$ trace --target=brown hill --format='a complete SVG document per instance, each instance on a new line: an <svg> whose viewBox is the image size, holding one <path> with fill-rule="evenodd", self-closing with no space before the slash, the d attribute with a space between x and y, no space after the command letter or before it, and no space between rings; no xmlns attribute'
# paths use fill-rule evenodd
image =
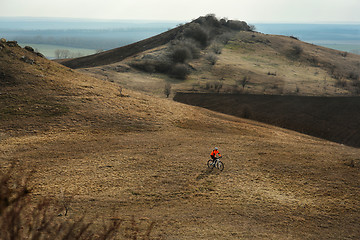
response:
<svg viewBox="0 0 360 240"><path fill-rule="evenodd" d="M149 49L147 44L142 47L142 42L134 44L139 50L143 48L149 50L136 53L124 59L114 60L121 55L110 52L103 53L111 60L111 64L103 65L102 61L98 62L90 56L88 64L99 66L83 69L83 70L124 86L158 95L162 92L165 83L171 83L173 90L194 90L202 92L219 92L232 93L236 92L254 94L278 94L310 96L355 96L359 95L360 55L343 52L306 43L292 37L268 35L251 31L237 31L221 25L218 27L206 22L199 25L209 32L207 46L196 49L196 44L187 39L194 40L181 34L191 25L184 25L182 31L179 31L175 41ZM171 64L185 64L186 81L179 81L177 77L183 80L181 75L172 74ZM158 37L156 36L148 40L155 41ZM183 56L179 54L189 54L190 50L190 57ZM201 28L193 33L202 32ZM81 61L81 58L69 61ZM125 50L133 45L122 48ZM243 29L250 29L247 25ZM159 36L159 40L163 39ZM217 86L221 86L218 90Z"/></svg>
<svg viewBox="0 0 360 240"><path fill-rule="evenodd" d="M64 65L75 69L78 68L86 68L107 65L119 62L131 56L171 43L171 45L176 45L176 40L181 42L186 39L190 39L194 42L192 47L195 48L199 47L204 48L215 38L226 33L242 30L249 31L250 27L245 22L239 21L227 20L223 19L219 20L213 15L207 15L207 16L196 19L189 23L182 25L158 35L129 45L114 49L88 56L72 59L61 59L56 61Z"/></svg>
<svg viewBox="0 0 360 240"><path fill-rule="evenodd" d="M186 38L190 38L195 41L202 47L204 47L217 36L236 30L250 30L250 27L246 23L241 21L227 20L223 19L219 21L216 17L210 14L204 17L200 17L187 24L182 25L158 35L123 47L118 48L92 55L73 59L68 59L56 60L60 63L71 68L84 68L100 66L120 62L126 58L146 51L146 50L153 49L171 42L174 44L174 40L182 41Z"/></svg>
<svg viewBox="0 0 360 240"><path fill-rule="evenodd" d="M118 85L90 77L40 57L19 47L15 43L2 41L0 47L0 136L1 172L6 171L11 163L15 164L13 175L23 176L35 170L29 182L32 190L30 204L34 203L45 197L56 200L71 196L71 201L67 202L69 210L67 215L58 215L58 211L52 212L51 218L72 222L85 215L84 221L96 221L92 228L100 228L102 222L116 218L128 221L134 217L140 232L138 237L142 237L151 222L156 222L150 236L165 239L302 239L306 238L337 239L357 239L360 235L358 225L360 214L359 149L344 146L279 128L194 107L124 89L120 94ZM214 146L218 146L223 156L225 171L209 170L206 165L209 153ZM129 225L124 224L119 234L125 237ZM1 223L8 221L1 215Z"/></svg>
<svg viewBox="0 0 360 240"><path fill-rule="evenodd" d="M293 37L268 35L251 31L238 31L230 30L219 21L214 18L209 17L199 24L214 33L205 46L193 52L194 44L188 41L185 34L176 37L176 41L142 52L118 62L103 66L88 68L81 70L99 78L117 83L128 88L142 91L159 96L164 96L164 86L171 86L173 92L180 91L189 91L202 94L196 96L187 94L185 98L178 96L179 101L201 106L206 106L214 110L226 113L234 113L241 117L244 106L250 107L252 112L252 119L284 127L330 140L354 146L360 146L360 134L358 130L358 98L360 91L360 55L338 51L303 42ZM174 67L181 65L178 74L174 73ZM181 32L186 32L190 25L185 25ZM227 94L215 97L213 93ZM186 54L191 54L186 59L182 59ZM137 45L140 50L141 41ZM246 94L240 97L236 94ZM184 61L177 62L179 58ZM200 27L197 32L202 32Z"/></svg>

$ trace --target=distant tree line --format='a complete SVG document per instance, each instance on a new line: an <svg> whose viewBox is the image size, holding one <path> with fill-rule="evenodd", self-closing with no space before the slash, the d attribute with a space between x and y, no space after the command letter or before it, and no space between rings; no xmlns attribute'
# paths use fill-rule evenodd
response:
<svg viewBox="0 0 360 240"><path fill-rule="evenodd" d="M79 52L71 52L70 50L66 49L56 49L54 52L56 60L57 59L74 58L81 57L85 55Z"/></svg>

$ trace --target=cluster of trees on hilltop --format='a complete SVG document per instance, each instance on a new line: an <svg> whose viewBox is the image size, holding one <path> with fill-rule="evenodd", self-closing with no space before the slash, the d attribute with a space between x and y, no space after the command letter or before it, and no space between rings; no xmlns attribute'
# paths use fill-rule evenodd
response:
<svg viewBox="0 0 360 240"><path fill-rule="evenodd" d="M174 40L169 43L167 47L163 52L154 54L148 54L130 63L131 66L146 72L155 72L168 74L169 76L180 79L185 79L192 69L187 63L193 59L197 59L201 57L200 52L212 45L208 53L204 55L211 65L215 64L217 58L214 54L221 54L221 49L220 45L224 45L231 39L232 35L238 31L253 31L254 27L243 21L223 19L217 19L212 13L203 17L200 17L187 24L185 24Z"/></svg>

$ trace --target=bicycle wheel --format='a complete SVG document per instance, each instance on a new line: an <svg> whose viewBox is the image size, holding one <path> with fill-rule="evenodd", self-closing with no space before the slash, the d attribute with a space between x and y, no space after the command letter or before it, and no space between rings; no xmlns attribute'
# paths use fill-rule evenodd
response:
<svg viewBox="0 0 360 240"><path fill-rule="evenodd" d="M214 167L214 164L212 159L210 159L209 161L208 159L207 166L211 169L215 168Z"/></svg>
<svg viewBox="0 0 360 240"><path fill-rule="evenodd" d="M224 168L224 163L223 163L220 161L218 161L216 165L216 166L221 172Z"/></svg>

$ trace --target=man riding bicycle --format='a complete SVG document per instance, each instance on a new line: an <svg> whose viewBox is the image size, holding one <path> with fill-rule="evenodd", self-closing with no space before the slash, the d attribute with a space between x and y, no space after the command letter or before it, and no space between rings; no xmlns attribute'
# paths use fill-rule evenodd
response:
<svg viewBox="0 0 360 240"><path fill-rule="evenodd" d="M217 147L216 146L210 155L212 159L208 160L207 165L210 169L213 169L215 167L221 171L224 169L224 163L221 162L219 158L223 157L220 154ZM218 154L218 158L217 156Z"/></svg>
<svg viewBox="0 0 360 240"><path fill-rule="evenodd" d="M213 151L211 153L211 155L210 155L213 160L217 159L216 158L216 155L218 154L220 158L221 156L221 155L218 150L218 147L215 147Z"/></svg>

